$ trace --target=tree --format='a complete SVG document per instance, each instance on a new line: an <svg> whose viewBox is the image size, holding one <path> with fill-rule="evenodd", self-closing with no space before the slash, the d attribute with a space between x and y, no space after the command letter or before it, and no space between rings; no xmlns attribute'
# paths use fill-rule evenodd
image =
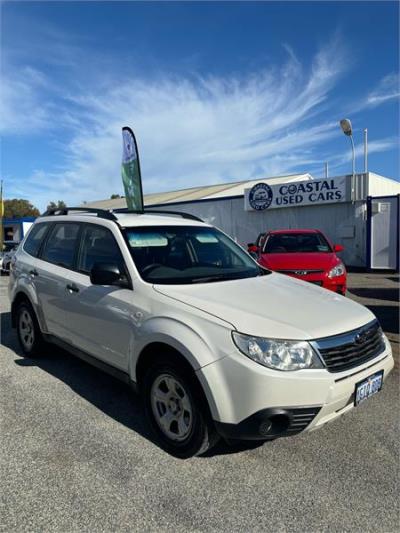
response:
<svg viewBox="0 0 400 533"><path fill-rule="evenodd" d="M40 215L39 211L32 203L27 200L23 199L4 199L4 218L9 218L36 217Z"/></svg>
<svg viewBox="0 0 400 533"><path fill-rule="evenodd" d="M121 198L121 195L117 194L112 194L110 197L110 199L117 199Z"/></svg>
<svg viewBox="0 0 400 533"><path fill-rule="evenodd" d="M47 206L47 210L54 209L65 209L67 206L64 201L62 201L58 200L57 203L53 201L50 202Z"/></svg>

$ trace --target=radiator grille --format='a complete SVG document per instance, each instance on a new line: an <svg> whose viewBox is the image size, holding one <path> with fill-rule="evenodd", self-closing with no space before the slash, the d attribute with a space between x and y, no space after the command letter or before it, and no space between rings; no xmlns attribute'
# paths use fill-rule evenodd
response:
<svg viewBox="0 0 400 533"><path fill-rule="evenodd" d="M315 344L327 368L331 372L338 372L353 368L362 364L380 355L385 350L385 345L379 323L375 320L367 325L347 333L331 337L316 340Z"/></svg>
<svg viewBox="0 0 400 533"><path fill-rule="evenodd" d="M277 270L277 272L284 274L306 275L313 274L319 274L324 272L324 270L316 269L315 270L311 269L304 269L298 268L300 269L293 269Z"/></svg>

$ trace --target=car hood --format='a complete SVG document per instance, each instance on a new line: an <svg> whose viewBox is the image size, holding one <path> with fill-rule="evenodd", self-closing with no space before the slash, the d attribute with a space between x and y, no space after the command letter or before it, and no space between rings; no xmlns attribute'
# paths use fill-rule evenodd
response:
<svg viewBox="0 0 400 533"><path fill-rule="evenodd" d="M250 335L289 339L308 340L338 334L364 325L375 318L367 308L333 292L285 275L274 273L265 276L221 282L187 285L154 285L155 290L176 300L215 316L231 324L236 330Z"/></svg>
<svg viewBox="0 0 400 533"><path fill-rule="evenodd" d="M317 269L326 271L330 269L338 263L338 259L335 253L322 253L317 252L313 253L286 253L262 254L260 262L272 270L288 270L297 269L301 270L312 269Z"/></svg>

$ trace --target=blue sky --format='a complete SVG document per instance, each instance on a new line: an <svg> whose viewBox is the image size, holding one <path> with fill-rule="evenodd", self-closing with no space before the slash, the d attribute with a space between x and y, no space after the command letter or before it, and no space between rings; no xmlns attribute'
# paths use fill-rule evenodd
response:
<svg viewBox="0 0 400 533"><path fill-rule="evenodd" d="M329 162L331 176L351 172L350 143L341 133L337 122L346 115L352 119L357 150L357 171L363 171L362 132L366 126L369 132L369 169L399 180L398 122L399 118L398 52L399 30L399 6L397 2L189 2L185 3L97 2L3 2L1 6L1 95L2 173L7 197L27 197L42 209L49 201L61 199L71 205L108 197L113 193L123 193L120 173L122 125L130 125L136 132L141 157L144 192L156 192L198 185L259 178L288 173L307 172L321 178L325 161Z"/></svg>

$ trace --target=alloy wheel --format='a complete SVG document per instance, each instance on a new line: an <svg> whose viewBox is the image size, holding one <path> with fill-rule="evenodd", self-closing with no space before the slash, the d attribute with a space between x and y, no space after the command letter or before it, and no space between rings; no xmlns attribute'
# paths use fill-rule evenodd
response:
<svg viewBox="0 0 400 533"><path fill-rule="evenodd" d="M20 338L22 343L24 347L27 351L31 350L35 340L35 334L34 325L32 317L29 312L25 309L23 309L19 317L19 328Z"/></svg>
<svg viewBox="0 0 400 533"><path fill-rule="evenodd" d="M155 379L151 388L151 405L153 414L156 422L162 432L170 439L176 441L182 441L186 439L191 431L193 423L193 411L190 398L187 393L184 387L177 378L169 374L162 374Z"/></svg>

